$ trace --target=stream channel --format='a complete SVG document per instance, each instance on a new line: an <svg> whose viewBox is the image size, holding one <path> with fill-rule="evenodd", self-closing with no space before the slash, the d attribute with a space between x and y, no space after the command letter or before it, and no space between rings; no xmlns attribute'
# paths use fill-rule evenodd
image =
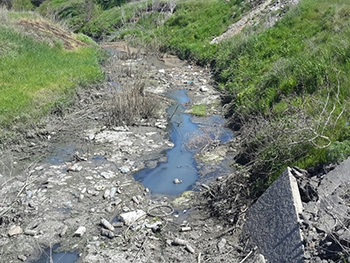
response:
<svg viewBox="0 0 350 263"><path fill-rule="evenodd" d="M162 194L176 196L187 190L191 190L198 178L198 173L197 164L194 158L195 150L189 145L191 136L200 136L201 131L198 125L191 121L191 115L185 113L186 109L184 105L190 101L189 97L186 94L186 90L173 90L166 93L167 97L177 102L167 109L169 124L169 131L171 140L175 146L167 151L167 162L160 162L154 169L146 168L138 172L134 176L135 180L139 181L154 194ZM232 132L224 127L220 127L225 130L220 132L220 137L217 138L220 142L225 143L233 138ZM205 118L215 119L223 124L224 121L221 116L214 115L214 116ZM216 139L214 134L210 134L212 140ZM179 183L173 183L177 181Z"/></svg>
<svg viewBox="0 0 350 263"><path fill-rule="evenodd" d="M144 168L133 174L134 179L138 181L148 188L151 194L166 196L170 197L171 199L175 198L185 191L190 190L196 190L196 183L205 177L205 179L224 174L228 168L227 163L223 162L215 163L215 167L214 171L205 172L201 171L202 163L197 163L195 159L196 151L203 146L208 145L212 142L225 143L233 139L232 131L224 127L224 120L221 115L214 115L206 117L195 117L187 113L188 108L185 106L190 104L190 100L186 89L174 89L166 92L164 95L175 102L167 110L167 130L174 146L166 151L166 161L158 161L156 166ZM70 160L73 153L81 150L79 144L71 143L66 143L55 146L54 153L43 161L55 165L60 165ZM77 252L57 252L58 243L53 248L45 251L35 263L41 263L45 262L60 263L60 262L71 263L79 261ZM111 163L102 156L94 156L91 162L98 163ZM193 138L200 139L194 142L193 144ZM119 168L114 164L117 173ZM147 155L147 150L143 154Z"/></svg>

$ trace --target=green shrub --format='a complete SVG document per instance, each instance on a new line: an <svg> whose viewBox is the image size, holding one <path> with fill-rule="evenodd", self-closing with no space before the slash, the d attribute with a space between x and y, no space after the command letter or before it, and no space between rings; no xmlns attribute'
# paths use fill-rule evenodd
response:
<svg viewBox="0 0 350 263"><path fill-rule="evenodd" d="M340 162L345 160L349 155L350 157L350 141L348 140L346 141L341 142L337 141L333 142L331 146L327 148L327 161L332 163L336 162Z"/></svg>

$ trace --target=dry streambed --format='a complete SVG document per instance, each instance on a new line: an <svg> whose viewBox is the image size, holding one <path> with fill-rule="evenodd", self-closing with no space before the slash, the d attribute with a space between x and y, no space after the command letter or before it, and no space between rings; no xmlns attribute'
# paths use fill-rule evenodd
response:
<svg viewBox="0 0 350 263"><path fill-rule="evenodd" d="M1 189L0 218L0 256L3 262L33 262L42 254L41 262L45 262L45 254L64 258L64 262L167 262L198 262L213 261L240 262L243 248L237 247L238 240L218 222L211 218L199 207L193 205L193 192L186 192L178 197L163 193L155 194L134 179L133 174L146 167L153 168L167 159L166 152L174 147L169 135L169 114L164 110L174 103L163 95L170 90L187 90L190 101L181 105L186 107L192 104L206 104L212 113L220 114L219 95L210 84L210 72L205 69L188 65L169 56L160 60L139 54L130 60L130 53L123 59L125 53L115 46L108 46L109 50L116 51L107 66L107 82L101 86L79 91L76 105L61 118L49 118L43 128L30 131L21 145L2 152L0 176ZM191 189L200 190L207 182L231 172L223 161L229 155L227 147L219 141L217 135L223 122L210 123L215 119L197 119L197 123L204 132L188 142L187 148L199 147L201 158L197 159L198 179ZM112 126L109 111L120 89L127 84L141 86L142 96L149 96L158 103L156 117L151 119L134 118L131 125L128 121ZM61 254L52 253L55 244L60 244ZM176 180L171 178L172 187L178 187Z"/></svg>

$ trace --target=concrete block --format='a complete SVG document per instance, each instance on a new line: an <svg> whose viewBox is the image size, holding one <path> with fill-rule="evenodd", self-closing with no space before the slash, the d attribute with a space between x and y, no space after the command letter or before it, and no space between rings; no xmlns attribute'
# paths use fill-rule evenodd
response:
<svg viewBox="0 0 350 263"><path fill-rule="evenodd" d="M299 219L298 214L302 212L302 205L297 183L296 179L291 173L291 169L287 168L280 176L265 192L248 211L246 215L246 222L243 229L243 234L248 237L248 243L251 248L258 246L258 253L261 253L269 263L299 263L304 262L304 254L302 238L299 226Z"/></svg>

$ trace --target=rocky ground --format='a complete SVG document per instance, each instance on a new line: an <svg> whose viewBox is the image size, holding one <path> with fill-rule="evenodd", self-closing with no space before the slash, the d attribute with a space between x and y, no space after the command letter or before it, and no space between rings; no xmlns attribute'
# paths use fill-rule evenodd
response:
<svg viewBox="0 0 350 263"><path fill-rule="evenodd" d="M207 69L191 66L170 56L159 59L145 56L140 52L127 51L118 45L107 45L106 49L114 54L106 65L107 82L98 86L78 90L76 104L67 112L59 112L46 118L42 125L29 130L20 143L2 150L0 177L1 188L0 217L0 262L34 262L45 248L51 248L56 244L60 244L60 251L79 253L79 262L239 262L246 253L229 227L211 217L201 206L194 202L193 192L186 192L178 198L152 194L133 178L132 173L146 167L154 167L158 162L166 159L165 151L174 145L169 139L165 110L172 102L163 95L168 89L187 89L192 103L208 104L212 112L220 112L220 96L210 84L211 76ZM109 109L118 90L117 79L122 83L135 83L140 75L144 80L143 96L151 96L158 104L156 118L150 119L136 118L131 125L111 125ZM228 147L216 145L200 166L203 177L217 167L217 161L227 154ZM198 183L197 189L203 188L201 184L208 181L203 180Z"/></svg>

